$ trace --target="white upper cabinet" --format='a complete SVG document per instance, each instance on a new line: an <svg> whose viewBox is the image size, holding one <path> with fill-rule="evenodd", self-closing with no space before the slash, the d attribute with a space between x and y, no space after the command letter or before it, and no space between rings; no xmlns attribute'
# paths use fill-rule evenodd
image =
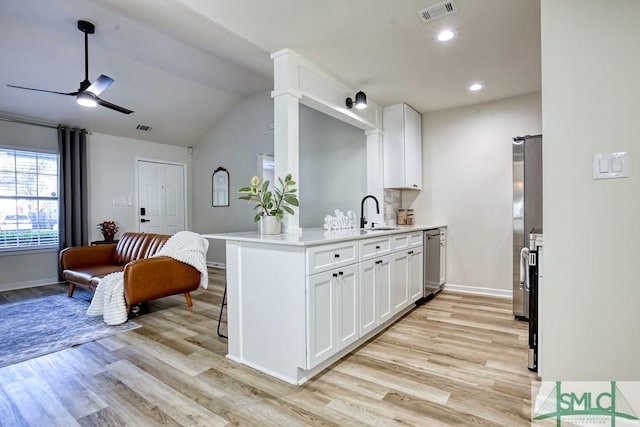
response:
<svg viewBox="0 0 640 427"><path fill-rule="evenodd" d="M407 104L399 104L383 108L383 125L384 135L383 139L384 161L384 188L390 188L409 189L420 190L422 186L422 146L421 115Z"/></svg>

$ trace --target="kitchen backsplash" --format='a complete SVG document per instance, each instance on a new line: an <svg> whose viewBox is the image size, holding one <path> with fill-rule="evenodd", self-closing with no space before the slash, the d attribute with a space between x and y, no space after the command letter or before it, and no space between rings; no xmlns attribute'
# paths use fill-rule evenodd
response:
<svg viewBox="0 0 640 427"><path fill-rule="evenodd" d="M401 206L401 190L385 189L384 192L384 211L384 221L386 225L395 225L396 221L396 217L397 211Z"/></svg>

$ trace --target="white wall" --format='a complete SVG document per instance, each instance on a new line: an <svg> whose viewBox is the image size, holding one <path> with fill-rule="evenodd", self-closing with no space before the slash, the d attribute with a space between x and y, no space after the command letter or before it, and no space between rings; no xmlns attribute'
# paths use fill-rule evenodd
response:
<svg viewBox="0 0 640 427"><path fill-rule="evenodd" d="M191 190L191 166L192 158L186 147L151 142L96 133L88 136L89 231L90 240L101 240L102 236L96 225L103 220L115 220L119 228L118 237L127 231L138 231L138 216L136 210L136 158L149 159L183 163L187 165L187 188ZM129 206L113 206L113 198L124 198L131 197L133 204ZM191 199L189 190L187 208L188 214L190 214ZM191 221L189 217L187 229L191 229Z"/></svg>
<svg viewBox="0 0 640 427"><path fill-rule="evenodd" d="M545 283L542 303L542 355L544 380L640 380L640 340L638 335L640 290L637 248L640 237L640 119L640 93L638 81L640 74L640 25L640 1L616 1L614 9L609 2L590 0L542 0L542 72L543 110ZM630 160L630 177L625 179L592 180L592 157L595 153L628 151Z"/></svg>
<svg viewBox="0 0 640 427"><path fill-rule="evenodd" d="M57 283L57 249L47 250L0 252L0 291L47 284ZM10 122L0 121L0 146L17 149L36 149L56 153L58 152L57 133L56 129Z"/></svg>
<svg viewBox="0 0 640 427"><path fill-rule="evenodd" d="M243 99L194 146L193 161L193 201L192 206L194 231L202 233L224 232L257 230L257 224L253 222L254 213L250 204L238 199L237 189L249 185L251 177L258 174L257 155L263 153L273 153L273 131L269 129L269 124L273 123L273 101L268 91ZM230 207L212 207L211 182L213 171L220 166L226 168L230 175ZM214 262L225 263L225 241L210 241L208 260Z"/></svg>
<svg viewBox="0 0 640 427"><path fill-rule="evenodd" d="M516 136L541 133L541 97L539 93L494 102L424 114L422 122L423 138L423 190L419 192L403 191L403 207L415 208L415 219L418 224L448 224L447 249L447 282L451 284L494 289L505 295L511 294L512 285L512 138Z"/></svg>
<svg viewBox="0 0 640 427"><path fill-rule="evenodd" d="M311 108L300 105L300 227L321 227L327 214L334 215L334 210L339 209L346 214L348 210L352 210L359 216L360 201L366 194L366 170L367 166L366 147L366 138L364 131Z"/></svg>

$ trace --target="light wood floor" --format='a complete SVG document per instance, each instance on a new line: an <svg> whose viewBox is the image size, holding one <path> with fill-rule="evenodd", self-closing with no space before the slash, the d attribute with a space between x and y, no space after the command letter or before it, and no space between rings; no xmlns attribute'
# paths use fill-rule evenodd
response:
<svg viewBox="0 0 640 427"><path fill-rule="evenodd" d="M303 386L292 386L226 359L226 340L218 338L215 332L225 278L222 270L210 270L210 288L193 293L194 307L188 310L181 295L152 302L151 313L135 318L142 328L0 369L0 426L113 426L190 425L207 426L230 425L273 426L324 425L347 426L374 425L383 426L492 425L509 426L530 425L530 385L535 376L526 369L527 324L513 320L510 300L443 292L427 304L423 305ZM34 293L66 291L60 284L47 287L0 294L1 299L21 299Z"/></svg>

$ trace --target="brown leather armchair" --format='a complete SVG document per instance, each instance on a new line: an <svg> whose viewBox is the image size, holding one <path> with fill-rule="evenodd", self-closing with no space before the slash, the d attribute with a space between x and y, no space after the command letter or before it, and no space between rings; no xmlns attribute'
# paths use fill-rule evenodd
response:
<svg viewBox="0 0 640 427"><path fill-rule="evenodd" d="M117 244L112 244L93 246L72 247L62 250L59 255L59 263L63 278L68 284L68 297L72 296L76 286L82 286L95 290L101 278L110 273L124 271L124 290L127 313L131 305L175 294L184 293L188 307L192 306L191 292L199 287L200 273L196 268L166 256L153 257L171 236L167 235L140 233L124 233Z"/></svg>

